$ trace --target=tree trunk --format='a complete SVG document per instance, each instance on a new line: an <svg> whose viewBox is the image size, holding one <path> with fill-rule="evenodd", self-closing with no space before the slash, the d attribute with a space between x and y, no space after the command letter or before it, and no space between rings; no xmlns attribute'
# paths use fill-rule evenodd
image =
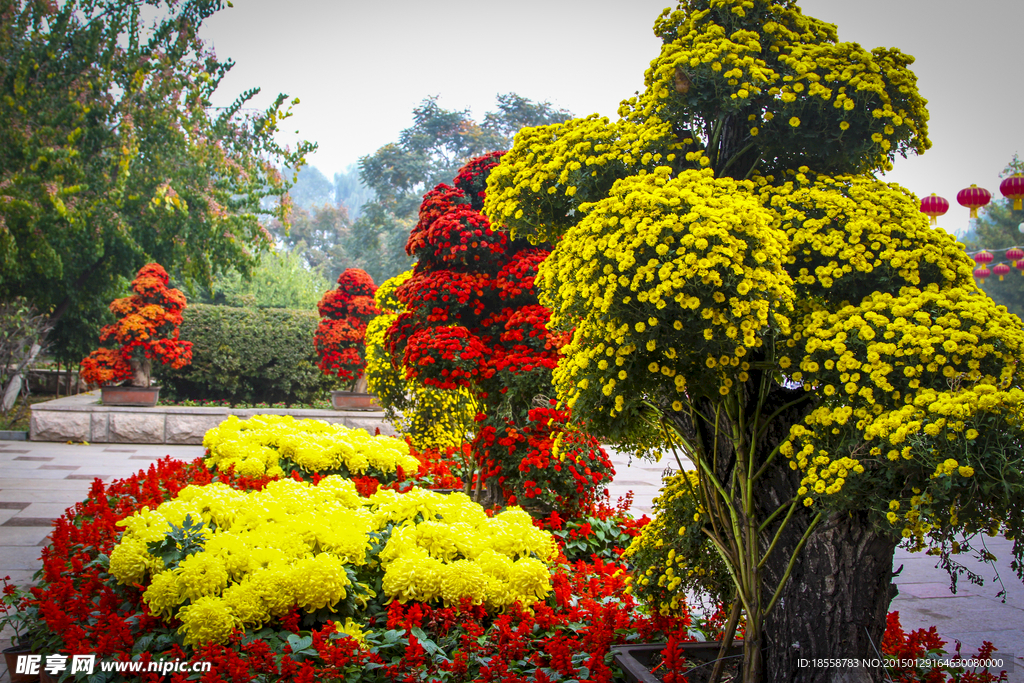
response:
<svg viewBox="0 0 1024 683"><path fill-rule="evenodd" d="M148 358L141 360L131 360L130 364L133 374L131 382L131 386L144 387L149 387L152 368L152 361Z"/></svg>
<svg viewBox="0 0 1024 683"><path fill-rule="evenodd" d="M779 601L765 624L765 683L877 683L883 680L883 669L858 666L814 666L815 659L851 659L859 661L878 658L889 605L897 590L892 581L892 561L897 540L874 531L862 514L839 513L829 517L813 531L795 565ZM806 526L806 518L787 533L784 545L765 565L766 584L772 586L785 571L789 555Z"/></svg>
<svg viewBox="0 0 1024 683"><path fill-rule="evenodd" d="M761 681L744 680L748 683L875 683L882 681L882 670L851 667L816 667L801 660L846 658L861 660L878 658L889 605L897 590L892 582L892 561L897 538L877 533L863 513L847 512L826 516L811 533L761 631ZM759 436L757 447L761 463L815 404L798 400L805 392L776 385L770 390L761 410L762 416L777 415ZM767 606L788 569L794 551L818 510L799 506L790 519L775 548L761 569L762 605ZM755 488L755 515L762 520L793 499L800 485L800 476L782 457L771 465ZM673 417L692 442L698 436L705 443L714 443L715 431L709 424L691 423L677 415ZM735 462L729 443L721 439L715 448L719 476L727 481ZM759 538L762 554L768 548L784 515L780 516ZM746 406L749 415L758 409L753 396ZM747 386L758 386L756 373ZM728 424L719 433L731 433Z"/></svg>
<svg viewBox="0 0 1024 683"><path fill-rule="evenodd" d="M8 413L13 407L22 389L25 374L29 366L35 359L42 347L40 343L35 343L30 348L27 354L20 359L17 367L4 390L1 407L4 414Z"/></svg>

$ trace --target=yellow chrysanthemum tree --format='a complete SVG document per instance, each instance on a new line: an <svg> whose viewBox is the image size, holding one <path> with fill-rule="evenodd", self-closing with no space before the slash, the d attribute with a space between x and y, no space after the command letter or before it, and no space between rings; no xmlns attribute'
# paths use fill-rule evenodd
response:
<svg viewBox="0 0 1024 683"><path fill-rule="evenodd" d="M1024 353L1022 324L974 287L970 261L952 236L929 226L912 193L874 178L900 154L927 150L927 116L907 54L839 42L835 26L804 16L792 0L686 0L654 24L664 48L646 73L644 92L622 104L617 122L595 116L522 131L488 182L485 212L515 234L559 245L541 268L542 302L552 309L552 325L573 334L554 376L559 395L585 429L640 452L670 451L697 476L677 478L659 513L685 508L693 521L674 530L655 523L630 551L641 570L632 590L671 611L670 587L682 591L711 566L725 567L731 577L732 619L746 615L744 680L831 680L834 669L798 669L797 659L871 658L882 637L892 586L892 553L899 542L938 554L955 571L955 557L978 532L1016 534L1024 524L1020 415L1024 398L1017 366ZM875 680L880 671L851 670L845 680ZM1024 546L1014 542L1019 567Z"/></svg>

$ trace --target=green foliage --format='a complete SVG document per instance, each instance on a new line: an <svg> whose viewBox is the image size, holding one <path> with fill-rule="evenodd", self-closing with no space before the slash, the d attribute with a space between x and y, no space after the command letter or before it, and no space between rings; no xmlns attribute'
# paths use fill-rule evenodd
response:
<svg viewBox="0 0 1024 683"><path fill-rule="evenodd" d="M217 60L197 35L203 21L224 5L220 0L71 0L59 3L0 0L0 207L0 300L23 295L55 322L54 352L64 360L82 356L81 339L96 336L80 329L101 319L107 302L119 295L123 280L147 262L160 262L186 282L209 282L214 273L234 267L247 274L273 242L259 220L262 214L286 218L289 203L263 200L283 195L288 185L274 167L299 167L314 146L304 142L290 152L273 141L280 123L291 114L283 94L265 111L244 110L259 89L245 91L228 109L214 109L209 102L232 63ZM158 16L151 27L144 13Z"/></svg>
<svg viewBox="0 0 1024 683"><path fill-rule="evenodd" d="M290 228L275 220L270 229L275 236L289 251L300 253L308 268L319 271L332 283L356 259L351 254L359 252L359 244L352 244L351 233L351 222L344 206L324 205L307 210L300 208L292 211Z"/></svg>
<svg viewBox="0 0 1024 683"><path fill-rule="evenodd" d="M379 283L409 268L413 260L403 251L409 232L415 224L423 193L439 183L449 182L469 159L508 148L515 133L525 126L536 126L562 122L572 116L568 111L555 109L548 101L535 103L514 93L497 96L497 111L485 113L483 125L470 118L469 110L446 110L439 106L436 97L427 98L413 110L413 125L400 133L398 141L381 147L375 154L361 158L359 166L362 183L374 193L375 199L364 204L358 218L352 226L350 255L356 256L355 266L367 271Z"/></svg>
<svg viewBox="0 0 1024 683"><path fill-rule="evenodd" d="M150 541L147 545L147 549L150 554L162 561L166 569L173 570L177 568L181 561L190 556L203 551L206 539L206 527L201 518L192 521L191 513L186 515L180 527L172 522L168 523L170 529L162 539Z"/></svg>
<svg viewBox="0 0 1024 683"><path fill-rule="evenodd" d="M197 288L197 300L206 303L239 307L280 308L315 310L318 301L325 291L331 289L332 284L323 274L323 268L307 268L308 250L301 243L292 251L276 251L261 255L258 264L248 278L235 271L216 276L210 289Z"/></svg>
<svg viewBox="0 0 1024 683"><path fill-rule="evenodd" d="M336 381L323 375L317 366L313 338L319 320L315 310L249 309L197 304L186 308L180 338L193 342L193 363L182 370L160 370L159 375L168 397L193 400L216 399L250 403L310 403L334 387Z"/></svg>

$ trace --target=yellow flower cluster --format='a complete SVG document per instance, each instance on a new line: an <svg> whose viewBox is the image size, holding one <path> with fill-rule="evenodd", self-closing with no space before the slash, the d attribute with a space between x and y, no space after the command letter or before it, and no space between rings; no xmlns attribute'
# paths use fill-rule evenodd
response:
<svg viewBox="0 0 1024 683"><path fill-rule="evenodd" d="M409 269L383 282L378 288L375 294L375 302L379 310L384 313L399 313L404 311L405 307L397 296L397 289L413 276L413 270Z"/></svg>
<svg viewBox="0 0 1024 683"><path fill-rule="evenodd" d="M858 306L847 305L834 313L822 310L809 313L795 325L803 332L786 343L793 348L802 341L802 359L792 377L809 388L819 389L825 401L790 431L791 442L782 447L793 468L805 473L801 493L835 493L843 486L839 479L823 486L821 472L836 465L824 444L855 433L865 441L879 443L870 454L883 462L934 456L915 451L908 442L919 434L941 442L973 441L978 432L970 426L987 413L1018 424L1024 400L1017 372L1017 360L1024 351L1024 332L1016 318L969 286L944 289L933 283L923 290L905 286L898 296L877 292L865 297ZM949 474L948 459L936 468L936 474ZM973 475L973 469L966 465L963 476ZM857 470L844 461L841 470Z"/></svg>
<svg viewBox="0 0 1024 683"><path fill-rule="evenodd" d="M971 285L973 263L956 239L940 229L932 229L919 209L917 198L899 185L882 182L868 176L815 176L802 166L783 185L769 185L766 179L758 178L762 201L779 212L779 226L785 230L791 244L787 264L800 298L821 297L837 301L857 301L878 289L879 280L897 283L892 292L902 286L921 286L938 282L942 287Z"/></svg>
<svg viewBox="0 0 1024 683"><path fill-rule="evenodd" d="M393 364L385 346L386 335L387 331L400 314L384 312L369 321L365 335L365 342L367 391L376 396L378 401L386 411L396 402L400 402L405 393L405 381L402 376L402 370Z"/></svg>
<svg viewBox="0 0 1024 683"><path fill-rule="evenodd" d="M414 447L420 450L435 449L442 452L451 447L460 447L471 439L471 435L476 426L475 420L478 410L478 406L469 389L464 387L454 390L444 390L407 380L409 387L406 407L393 423L397 430L410 438Z"/></svg>
<svg viewBox="0 0 1024 683"><path fill-rule="evenodd" d="M278 477L285 472L282 465L309 473L313 472L341 474L345 476L372 476L384 481L393 481L400 466L405 473L415 473L419 468L419 461L409 453L409 446L403 441L389 436L372 436L365 431L317 420L298 420L291 416L271 415L257 415L243 421L234 415L206 433L203 444L208 449L207 466L223 469L233 465L237 473L249 476L269 475Z"/></svg>
<svg viewBox="0 0 1024 683"><path fill-rule="evenodd" d="M595 114L582 119L574 119L561 124L522 129L516 136L513 147L489 175L484 210L493 224L502 224L517 237L526 236L534 243L553 242L574 222L573 211L583 203L603 197L614 181L628 168L631 173L655 170L658 166L675 161L674 151L682 147L672 133L671 125L654 117L640 123L624 120L613 123Z"/></svg>
<svg viewBox="0 0 1024 683"><path fill-rule="evenodd" d="M185 487L176 498L152 510L146 508L118 523L126 528L121 540L111 553L110 572L120 583L130 585L150 579L142 597L153 613L164 618L179 617L186 644L225 642L233 628L258 628L295 607L311 612L324 607L333 607L352 593L358 601L373 595L365 585L353 585L345 568L349 565L361 565L368 562L369 532L373 530L373 515L351 481L332 475L323 479L317 486L288 479L270 482L262 491L240 492L222 483ZM187 517L203 523L203 550L185 558L172 569L147 551L147 543L165 540L173 525L181 527Z"/></svg>
<svg viewBox="0 0 1024 683"><path fill-rule="evenodd" d="M367 499L359 496L351 480L329 475L315 485L284 478L270 483L261 491L240 492L220 483L185 487L174 500L161 504L155 511L146 508L119 523L126 531L111 555L110 572L122 584L148 583L142 597L153 613L165 619L178 617L186 644L224 643L234 628L258 628L297 607L305 612L336 608L346 600L362 608L375 594L369 586L379 579L388 600L437 600L454 605L465 598L498 612L518 602L527 607L551 592L549 564L558 554L552 535L535 527L528 513L513 507L491 518L464 494L443 495L415 488L405 494L383 489ZM174 525L180 527L189 518L202 521L202 549L170 568L147 550L148 543L164 541ZM363 631L348 621L337 628L359 640ZM375 556L371 533L387 537L385 546ZM355 579L357 571L369 573L365 582Z"/></svg>
<svg viewBox="0 0 1024 683"><path fill-rule="evenodd" d="M784 233L772 226L773 214L761 206L751 183L714 178L710 171L687 171L673 178L664 166L651 173L618 181L607 199L582 207L587 216L568 232L539 271L543 281L542 301L552 309L552 325L576 329L553 378L567 404L615 418L628 403L640 399L638 388L672 383L677 393L728 394L735 381L745 381L751 353L761 345L769 327L789 328L785 314L793 298L788 274L782 269L788 246Z"/></svg>
<svg viewBox="0 0 1024 683"><path fill-rule="evenodd" d="M728 590L728 573L722 564L721 559L701 530L704 520L704 511L694 494L700 487L699 474L694 469L666 477L663 488L654 502L654 518L632 542L622 557L635 566L634 577L626 591L651 604L663 616L680 616L687 608L687 591L694 591L704 597L710 596L718 602Z"/></svg>
<svg viewBox="0 0 1024 683"><path fill-rule="evenodd" d="M386 595L401 602L442 600L447 604L456 604L465 597L494 611L501 611L518 601L525 607L544 599L551 590L549 565L559 552L551 534L536 528L528 514L516 506L490 518L464 494L456 493L446 496L414 488L409 494L383 490L373 496L375 520L379 528L389 523L398 525L379 557L384 569L383 587Z"/></svg>
<svg viewBox="0 0 1024 683"><path fill-rule="evenodd" d="M888 169L895 153L922 152L928 149L926 101L918 94L915 75L907 67L915 61L894 48L867 51L855 43L838 42L835 26L803 15L794 3L776 3L769 0L690 0L671 13L667 9L654 27L664 44L660 55L645 73L646 93L624 103L619 115L640 119L684 120L689 113L713 122L718 115L733 115L753 126L748 140L782 158L795 153L821 169L834 170L850 164L849 170ZM814 150L802 143L787 153L786 146L807 136L815 136ZM709 148L714 148L713 140L702 141Z"/></svg>

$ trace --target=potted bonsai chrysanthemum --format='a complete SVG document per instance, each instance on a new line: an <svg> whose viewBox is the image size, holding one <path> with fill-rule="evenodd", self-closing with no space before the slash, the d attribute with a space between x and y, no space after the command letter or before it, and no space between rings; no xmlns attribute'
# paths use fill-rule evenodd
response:
<svg viewBox="0 0 1024 683"><path fill-rule="evenodd" d="M120 316L119 320L103 328L100 337L101 343L113 342L112 348L102 347L94 351L82 361L81 377L87 383L100 385L102 390L102 404L109 405L153 406L157 402L160 388L151 385L152 363L155 359L178 370L192 361L192 343L179 339L182 313L186 305L185 296L180 290L168 287L169 278L163 267L152 262L141 269L131 284L132 296L115 300L110 304L110 310Z"/></svg>
<svg viewBox="0 0 1024 683"><path fill-rule="evenodd" d="M369 274L360 269L348 268L338 278L338 287L325 293L317 306L321 320L315 335L314 341L319 360L318 365L325 374L338 377L346 384L346 390L332 392L332 404L337 409L375 409L377 405L366 391L365 366L365 335L368 321L379 313L374 300L374 294L377 288Z"/></svg>

